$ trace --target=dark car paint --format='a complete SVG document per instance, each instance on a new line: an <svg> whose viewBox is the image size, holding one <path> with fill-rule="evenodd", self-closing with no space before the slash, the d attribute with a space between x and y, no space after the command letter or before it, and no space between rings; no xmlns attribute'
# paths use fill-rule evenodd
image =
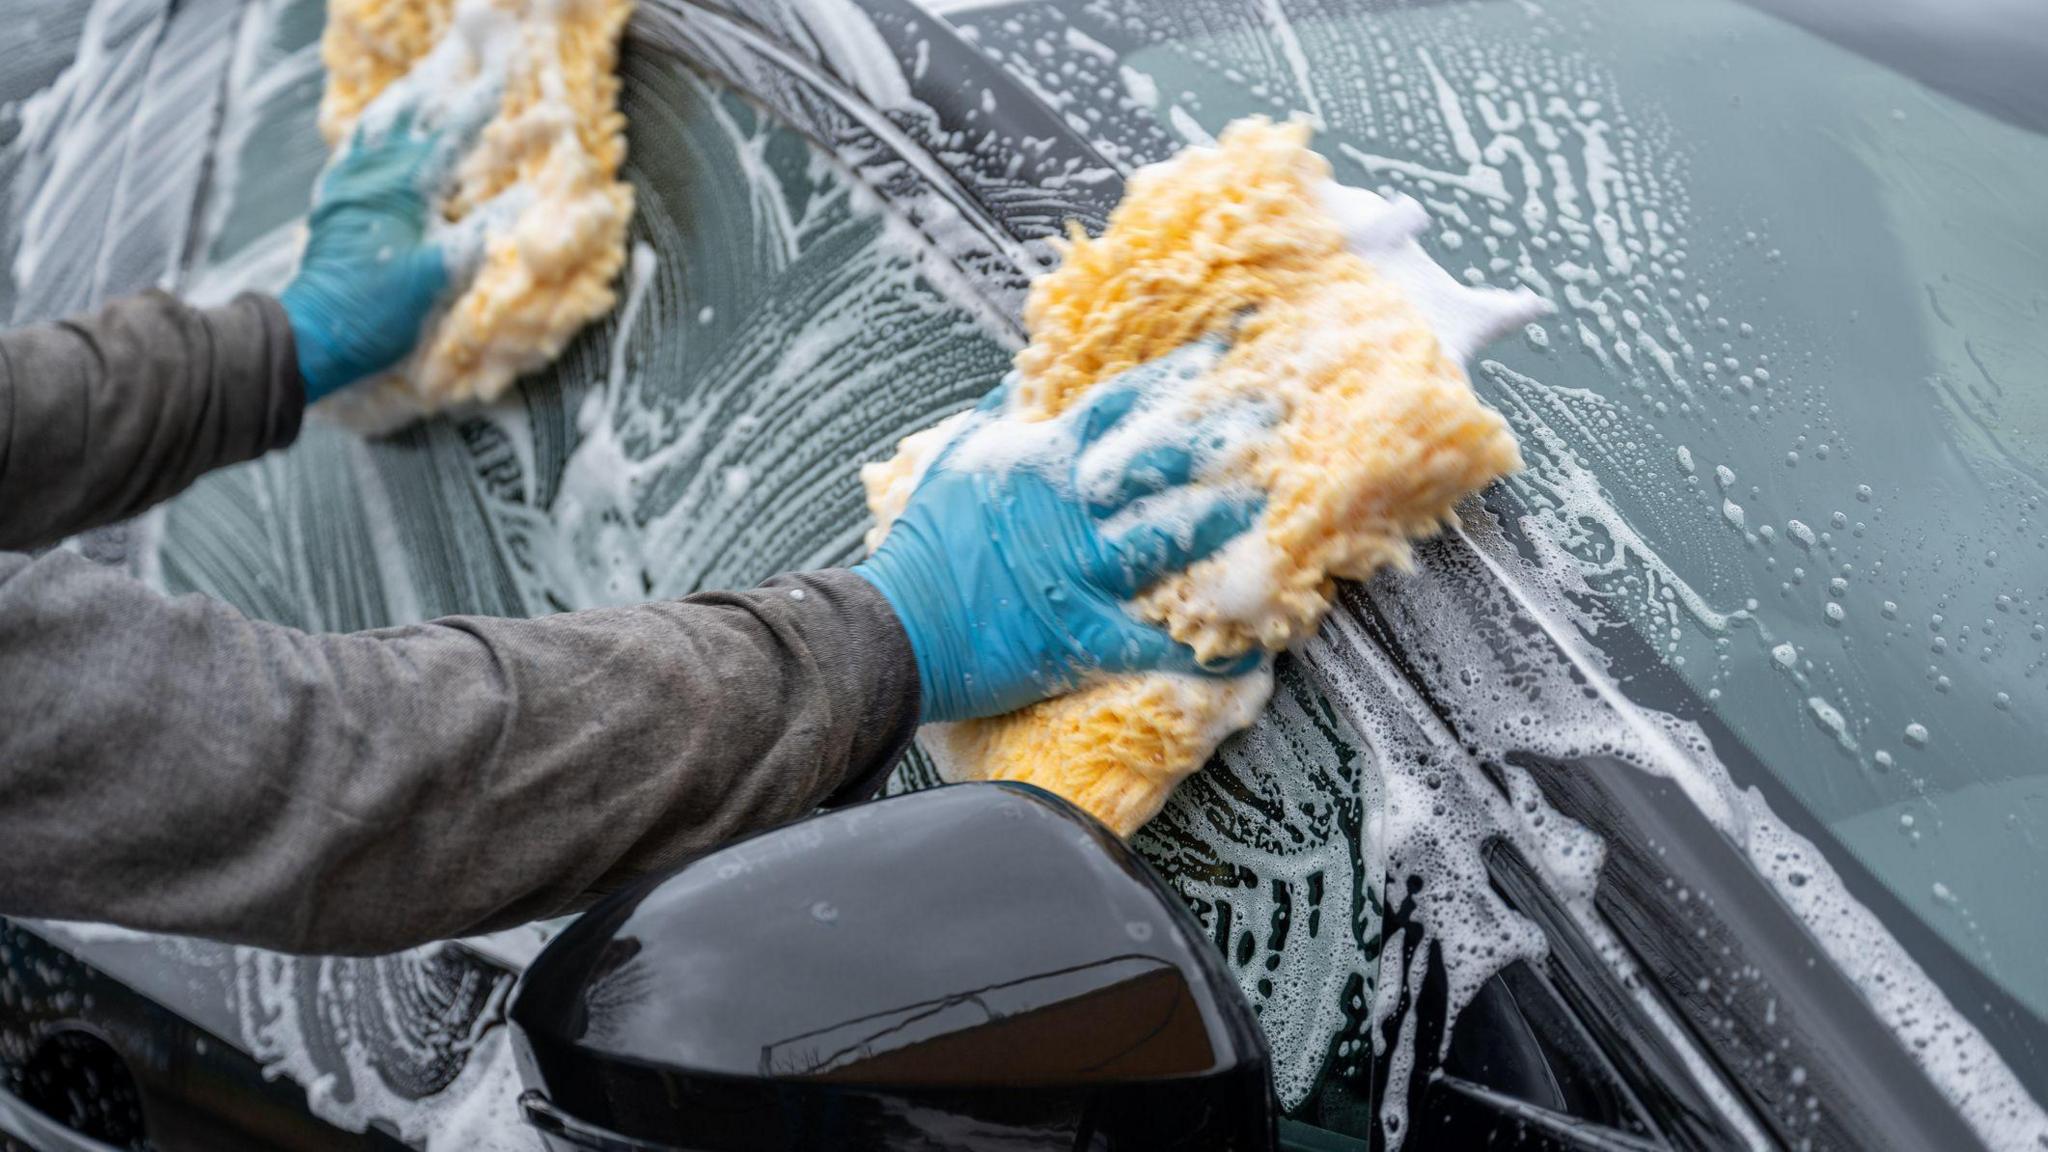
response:
<svg viewBox="0 0 2048 1152"><path fill-rule="evenodd" d="M1620 767L1538 765L1538 778L1554 805L1596 827L1617 851L1601 889L1600 911L1642 965L1654 997L1676 1009L1694 1042L1717 1058L1721 1082L1741 1089L1756 1117L1788 1144L1811 1135L1819 1146L1970 1147L1974 1140L1844 979L1825 964L1809 936L1725 841L1668 787ZM967 124L967 93L986 86L1002 93L997 104L1052 144L1032 161L1042 173L1106 166L1086 141L1041 107L1024 87L905 0L866 0L886 38L905 59L914 36L933 40L932 64L917 89L937 121L882 116L864 105L823 60L775 40L777 4L724 0L700 8L680 0L648 0L634 21L632 36L676 53L751 91L868 176L879 192L973 275L1002 319L1016 325L1029 272L1045 259L1039 245L1068 215L1096 229L1120 192L1120 180L1068 185L1058 197L1022 196L1000 174L991 129ZM1632 995L1546 900L1526 868L1500 863L1496 882L1550 931L1554 953L1541 970L1507 973L1479 1004L1477 1021L1500 1023L1552 995L1569 1009L1592 1043L1583 1055L1632 1095L1628 1108L1610 1108L1618 1127L1582 1133L1581 1147L1631 1147L1630 1140L1664 1140L1674 1147L1724 1147L1734 1135L1666 1038L1637 1011ZM213 1058L247 1072L253 1062L221 1041L236 1032L206 985L223 971L169 943L51 942L20 926L6 927L22 955L70 952L65 990L101 989L88 1012L71 1011L63 1020L116 1015L118 980L147 993L134 998L153 1025L116 1036L131 1066L153 1067L170 1036L211 1035ZM2038 1095L2048 1068L2038 1024L1898 908L1895 898L1843 853L1828 852L1854 896L1879 913ZM1638 698L1705 723L1740 786L1757 786L1795 829L1823 847L1832 842L1773 782L1678 684L1656 682L1657 661L1620 655ZM1487 1131L1531 1123L1528 1085L1511 1094L1455 1073L1418 1086L1417 1135L1458 1102L1501 1118ZM1781 1014L1797 1003L1814 1018L1769 1031L1807 1069L1809 1093L1787 1094L1747 1069L1766 1003L1775 997ZM1398 658L1405 641L1398 600L1354 589L1344 603L1387 664L1428 700L1427 676ZM1500 587L1469 543L1454 537L1424 554L1430 569L1494 586L1475 612L1517 612L1513 590ZM1730 1001L1699 988L1746 964L1764 973ZM1668 894L1673 884L1719 889L1713 899L1682 908ZM928 227L934 212L967 221L978 240L963 246L956 230ZM11 1032L18 1048L58 1021L51 1016ZM1558 1088L1559 1146L1573 1146L1564 1091ZM962 135L982 143L964 150L939 146ZM1627 1112L1647 1120L1655 1133L1628 1129Z"/></svg>
<svg viewBox="0 0 2048 1152"><path fill-rule="evenodd" d="M71 1114L58 1114L68 1127L110 1148L140 1147L134 1140L146 1132L153 1148L243 1152L278 1150L373 1152L404 1147L382 1133L346 1134L311 1117L301 1085L264 1076L262 1066L227 1038L238 1034L232 1020L219 1018L226 997L209 994L233 965L180 963L167 941L134 941L139 947L78 946L19 923L0 922L0 1094L48 1113L61 1100ZM84 1081L75 1069L54 1068L53 1050L75 1036L105 1047L125 1072L93 1069L102 1097L130 1102L113 1111L92 1100L84 1117L76 1113L80 1102L62 1099L68 1089ZM0 1107L0 1135L10 1130L6 1109ZM126 965L113 958L124 954L137 963ZM39 1152L73 1152L45 1147Z"/></svg>
<svg viewBox="0 0 2048 1152"><path fill-rule="evenodd" d="M509 1013L537 1118L654 1146L701 1150L916 1147L940 1132L972 1129L977 1146L1062 1152L1075 1148L1264 1152L1272 1147L1275 1117L1267 1043L1228 968L1186 906L1130 847L1065 800L1026 784L986 782L909 792L758 835L702 856L675 873L611 897L569 927L533 962ZM582 1136L557 1142L564 1151L604 1146Z"/></svg>

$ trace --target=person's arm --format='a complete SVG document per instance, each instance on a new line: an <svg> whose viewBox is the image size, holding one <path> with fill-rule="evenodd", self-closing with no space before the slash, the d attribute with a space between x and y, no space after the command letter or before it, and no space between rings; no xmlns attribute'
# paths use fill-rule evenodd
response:
<svg viewBox="0 0 2048 1152"><path fill-rule="evenodd" d="M211 468L251 459L296 437L305 405L400 363L417 341L424 321L455 279L440 242L428 236L434 198L449 181L456 161L497 104L490 92L459 107L429 111L401 103L365 120L319 181L299 271L277 299L247 295L222 308L196 309L158 291L115 302L95 316L0 333L0 549L26 549L135 514L180 491Z"/></svg>
<svg viewBox="0 0 2048 1152"><path fill-rule="evenodd" d="M248 294L221 308L199 310L157 291L111 304L92 317L0 333L0 549L24 549L131 516L178 492L209 469L250 459L295 438L306 398L286 314L275 299Z"/></svg>
<svg viewBox="0 0 2048 1152"><path fill-rule="evenodd" d="M298 951L370 953L507 926L572 909L597 894L735 837L871 791L907 742L919 715L918 673L906 635L882 594L851 572L786 576L752 591L528 620L462 618L352 635L313 635L253 620L202 596L166 599L127 577L65 553L0 557L0 914L100 921Z"/></svg>
<svg viewBox="0 0 2048 1152"><path fill-rule="evenodd" d="M1257 513L1257 499L1199 479L1232 450L1227 429L1173 423L1148 448L1120 458L1104 437L1186 359L1140 367L1068 416L1028 462L943 451L870 561L856 569L781 577L753 591L526 620L460 618L350 635L313 635L254 620L201 595L172 599L70 553L0 557L0 915L92 920L304 951L372 953L548 916L733 838L872 791L920 722L991 716L1076 687L1095 674L1169 668L1186 673L1242 671L1244 661L1216 670L1123 607L1137 590L1219 548ZM999 395L959 432L963 438L998 419ZM1176 511L1147 513L1156 497Z"/></svg>

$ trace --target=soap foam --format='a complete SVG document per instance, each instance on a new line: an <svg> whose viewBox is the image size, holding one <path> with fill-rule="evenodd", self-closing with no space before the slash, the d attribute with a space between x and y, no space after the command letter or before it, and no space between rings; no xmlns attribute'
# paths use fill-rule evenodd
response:
<svg viewBox="0 0 2048 1152"><path fill-rule="evenodd" d="M418 349L391 374L343 391L316 407L322 414L367 431L387 431L431 412L495 399L520 374L548 363L583 325L611 308L633 206L632 188L618 178L625 147L614 69L629 0L439 0L395 11L394 0L345 0L332 7L321 50L330 77L321 108L322 131L343 155L358 138L372 139L396 129L401 112L417 116L416 132L449 127L448 140L461 140L464 127L489 121L455 168L456 179L426 237L441 249L458 292L428 320Z"/></svg>
<svg viewBox="0 0 2048 1152"><path fill-rule="evenodd" d="M390 1126L402 1141L425 1152L532 1152L540 1146L535 1132L520 1121L518 1098L522 1088L503 1014L514 978L468 959L442 956L444 944L375 959L294 957L237 947L234 955L235 1003L243 1045L269 1078L285 1077L304 1088L311 1113L345 1131L366 1132L373 1123ZM393 1075L408 1064L428 1076L426 1084Z"/></svg>

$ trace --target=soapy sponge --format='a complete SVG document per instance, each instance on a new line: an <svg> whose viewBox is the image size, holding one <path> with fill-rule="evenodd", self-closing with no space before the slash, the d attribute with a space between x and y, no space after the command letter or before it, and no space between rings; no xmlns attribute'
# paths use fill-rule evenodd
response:
<svg viewBox="0 0 2048 1152"><path fill-rule="evenodd" d="M355 125L393 85L410 85L428 106L450 107L478 90L497 92L497 111L457 170L457 182L435 227L452 257L475 272L444 313L431 320L415 355L389 375L344 391L321 405L327 414L366 431L385 431L428 413L498 397L517 376L551 361L583 325L611 309L633 207L632 189L618 177L625 157L625 119L618 110L617 50L632 0L331 0L320 52L328 75L318 122L330 146L344 145Z"/></svg>
<svg viewBox="0 0 2048 1152"><path fill-rule="evenodd" d="M1198 147L1135 174L1101 238L1071 237L1059 268L1038 278L1026 303L1030 344L1015 358L1019 376L1006 418L1043 421L1081 400L1096 383L1205 335L1228 334L1232 347L1215 370L1188 382L1176 400L1188 420L1232 397L1262 397L1282 414L1271 434L1231 466L1268 495L1260 520L1220 553L1147 590L1130 608L1208 657L1283 649L1313 633L1328 609L1337 579L1364 579L1384 565L1407 566L1410 541L1453 522L1456 502L1522 463L1507 423L1475 397L1461 365L1479 343L1542 310L1533 296L1470 289L1451 280L1411 239L1423 222L1419 207L1332 184L1328 163L1308 148L1308 127L1253 119L1231 125L1214 148ZM1270 662L1259 671L1231 682L1162 674L1113 678L1006 716L929 728L925 742L949 779L1020 779L1061 793L1127 837L1155 814L1179 781L1204 764L1225 735L1251 724L1271 691ZM950 424L906 438L895 459L863 469L877 544L904 505L925 462L945 445Z"/></svg>

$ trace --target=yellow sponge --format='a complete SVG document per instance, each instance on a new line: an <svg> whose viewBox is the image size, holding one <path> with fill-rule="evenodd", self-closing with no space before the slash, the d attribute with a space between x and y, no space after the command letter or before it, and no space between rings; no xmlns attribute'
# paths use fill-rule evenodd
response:
<svg viewBox="0 0 2048 1152"><path fill-rule="evenodd" d="M401 79L423 86L429 99L453 100L456 89L477 84L503 85L498 111L457 170L457 185L443 207L443 227L486 221L473 278L423 336L420 350L391 376L345 391L326 402L327 413L366 430L385 430L432 411L496 397L519 375L550 362L582 325L611 309L633 206L632 188L618 178L625 156L624 117L618 110L617 50L632 0L331 0L321 50L328 77L319 124L330 145L341 143L375 98Z"/></svg>
<svg viewBox="0 0 2048 1152"><path fill-rule="evenodd" d="M1363 579L1385 564L1407 565L1410 541L1452 521L1455 502L1521 464L1506 421L1477 400L1458 361L1471 348L1445 346L1442 320L1410 298L1419 284L1436 310L1469 308L1452 341L1467 344L1537 310L1532 299L1457 286L1416 248L1389 205L1368 193L1335 189L1327 163L1307 147L1308 128L1253 119L1231 125L1214 148L1196 148L1136 174L1101 238L1071 237L1061 266L1035 282L1025 309L1031 343L1017 356L1013 416L1050 419L1110 376L1208 334L1231 333L1232 348L1214 370L1185 386L1195 410L1232 396L1262 397L1282 412L1273 434L1234 466L1267 493L1267 507L1253 527L1219 554L1146 591L1131 607L1207 657L1284 648L1312 634L1327 610L1336 579ZM1205 762L1226 735L1251 723L1270 691L1269 668L1229 682L1160 674L1114 678L1009 715L928 729L925 740L950 779L1021 779L1061 793L1127 837L1155 814L1178 782ZM923 462L945 445L949 425L908 437L894 460L863 469L878 542L907 500ZM1384 252L1403 274L1386 276L1362 253ZM1435 280L1425 284L1412 274L1420 261Z"/></svg>

